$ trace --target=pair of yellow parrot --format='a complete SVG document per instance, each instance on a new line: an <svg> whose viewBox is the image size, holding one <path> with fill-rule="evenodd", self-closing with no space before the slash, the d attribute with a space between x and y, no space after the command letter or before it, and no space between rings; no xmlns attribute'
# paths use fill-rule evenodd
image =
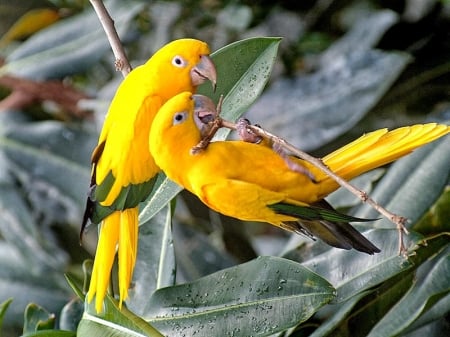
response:
<svg viewBox="0 0 450 337"><path fill-rule="evenodd" d="M283 158L268 146L242 141L214 141L204 150L194 154L191 150L196 146L208 130L208 121L216 114L213 102L205 96L194 95L196 87L209 79L215 87L216 73L214 65L209 57L209 47L203 42L191 39L181 39L168 44L155 53L146 64L135 69L127 76L117 91L112 102L92 158L91 192L87 202L82 231L88 222L100 223L99 239L88 296L89 303L95 298L96 311L101 312L116 251L118 256L119 291L120 303L127 298L137 252L138 205L151 192L156 175L161 169L172 180L196 195L209 207L223 214L244 220L265 222L312 237L317 237L332 246L345 249L354 249L370 254L381 251L350 225L349 221L365 221L335 211L323 198L340 187L335 181L308 163L293 157L288 159L304 168L314 176L314 182L310 177L291 168ZM389 163L419 147L450 132L449 126L433 123L400 128L390 132L384 129L367 134L323 158L325 164L343 178L348 180L376 167Z"/></svg>

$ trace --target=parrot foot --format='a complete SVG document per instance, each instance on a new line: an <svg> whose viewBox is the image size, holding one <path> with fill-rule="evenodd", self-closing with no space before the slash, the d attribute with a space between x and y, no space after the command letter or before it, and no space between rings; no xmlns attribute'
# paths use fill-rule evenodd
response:
<svg viewBox="0 0 450 337"><path fill-rule="evenodd" d="M251 130L247 127L251 124L249 120L245 118L241 118L237 121L236 128L237 131L242 141L258 144L264 139L260 136L256 134ZM254 125L258 127L260 126L256 125Z"/></svg>
<svg viewBox="0 0 450 337"><path fill-rule="evenodd" d="M251 123L248 119L244 118L240 118L236 124L236 129L242 141L258 144L262 142L264 138L252 131L249 127ZM273 150L283 158L289 168L293 171L307 176L313 183L317 183L317 182L313 174L306 169L306 168L291 160L281 145L277 143L273 143L272 146ZM255 124L255 127L261 128L259 125Z"/></svg>

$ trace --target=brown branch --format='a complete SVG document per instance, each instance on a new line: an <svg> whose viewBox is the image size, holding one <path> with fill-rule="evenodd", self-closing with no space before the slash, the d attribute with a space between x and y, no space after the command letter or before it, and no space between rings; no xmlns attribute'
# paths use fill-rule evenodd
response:
<svg viewBox="0 0 450 337"><path fill-rule="evenodd" d="M114 26L114 22L104 5L102 0L90 0L91 3L104 29L113 52L116 59L115 62L115 66L117 71L121 71L122 75L126 77L132 68L129 62L117 32Z"/></svg>
<svg viewBox="0 0 450 337"><path fill-rule="evenodd" d="M394 214L383 207L374 200L365 192L357 188L328 168L321 159L312 156L300 150L283 139L255 125L247 125L248 131L262 137L270 140L273 144L277 144L294 155L308 162L336 181L341 187L345 188L360 199L363 202L367 203L397 226L397 229L399 233L399 254L406 255L407 251L404 244L403 235L409 233L405 225L407 218ZM219 126L212 129L215 133L220 126L228 128L233 130L237 130L237 124L224 120L218 116L217 121L213 121ZM207 144L203 143L195 147L197 151L201 151L202 149L206 148ZM209 139L213 138L211 135Z"/></svg>
<svg viewBox="0 0 450 337"><path fill-rule="evenodd" d="M46 101L50 101L56 103L63 110L78 118L84 118L90 115L87 111L79 107L78 102L83 99L88 99L87 95L79 91L74 88L59 81L48 81L40 82L12 76L7 75L0 77L0 86L8 88L13 92L0 102L0 111L13 110L20 110L36 103L41 103Z"/></svg>
<svg viewBox="0 0 450 337"><path fill-rule="evenodd" d="M191 149L191 154L195 155L205 149L211 141L214 136L218 130L222 127L223 127L223 123L224 119L220 118L220 114L223 102L223 96L222 94L219 98L218 104L217 104L215 113L215 117L213 121L209 123L209 128L208 133L204 136L203 137L199 143Z"/></svg>

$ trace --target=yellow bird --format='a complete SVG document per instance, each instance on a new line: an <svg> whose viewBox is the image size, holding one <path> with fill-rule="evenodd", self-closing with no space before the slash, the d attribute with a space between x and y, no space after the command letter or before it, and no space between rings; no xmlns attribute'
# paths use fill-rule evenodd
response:
<svg viewBox="0 0 450 337"><path fill-rule="evenodd" d="M213 63L209 56L210 51L208 45L202 41L191 39L180 39L167 44L159 50L143 65L132 70L119 87L112 101L101 132L98 143L92 154L92 168L91 191L87 201L81 232L81 237L89 220L95 224L100 223L99 237L88 296L89 303L96 294L96 310L100 312L109 282L111 270L116 253L118 250L118 272L120 304L127 298L137 252L138 214L138 204L146 198L152 190L155 179L159 170L150 153L148 140L152 121L162 105L173 96L184 91L195 92L197 86L209 79L215 87L216 79L216 71Z"/></svg>
<svg viewBox="0 0 450 337"><path fill-rule="evenodd" d="M218 141L210 143L206 149L194 154L191 150L209 130L204 123L215 114L214 104L206 97L185 92L174 97L163 106L153 122L149 141L152 155L158 165L169 178L194 194L210 208L223 214L243 220L264 222L311 237L315 236L332 246L345 249L354 249L370 254L381 251L350 225L348 221L370 221L349 216L335 211L323 198L335 190L340 186L335 181L305 161L292 157L289 160L303 167L315 177L315 183L306 175L290 169L286 160L269 147L242 141ZM381 129L367 134L323 158L323 162L332 170L345 179L349 180L369 170L393 161L420 146L430 142L450 132L450 126L433 123L404 127L391 131Z"/></svg>

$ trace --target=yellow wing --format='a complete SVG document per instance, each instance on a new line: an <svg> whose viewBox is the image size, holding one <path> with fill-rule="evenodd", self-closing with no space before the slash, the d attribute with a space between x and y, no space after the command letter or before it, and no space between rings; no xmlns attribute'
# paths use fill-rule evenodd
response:
<svg viewBox="0 0 450 337"><path fill-rule="evenodd" d="M200 186L196 186L192 192L196 194L207 206L220 213L246 221L250 221L267 222L277 226L281 226L284 221L296 221L297 218L276 213L267 206L288 200L284 194L272 191L264 188L259 185L236 179L226 179L220 176L220 172L216 181ZM293 201L296 204L307 206L307 204Z"/></svg>

